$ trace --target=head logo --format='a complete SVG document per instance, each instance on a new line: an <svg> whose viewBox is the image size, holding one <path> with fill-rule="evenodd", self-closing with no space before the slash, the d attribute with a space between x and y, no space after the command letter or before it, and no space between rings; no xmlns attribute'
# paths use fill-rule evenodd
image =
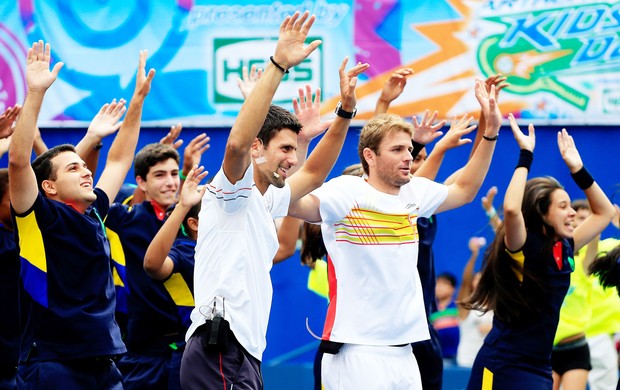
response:
<svg viewBox="0 0 620 390"><path fill-rule="evenodd" d="M508 76L509 90L513 93L526 95L545 90L583 111L587 108L589 100L587 88L579 88L579 78L585 74L608 74L617 73L620 62L620 5L618 2L592 1L570 6L552 8L540 1L540 6L522 10L510 9L503 9L506 13L497 17L498 10L494 10L485 20L505 25L506 29L504 33L489 36L480 43L478 54L478 62L484 74L502 73Z"/></svg>
<svg viewBox="0 0 620 390"><path fill-rule="evenodd" d="M278 39L246 38L214 38L213 91L213 100L215 104L240 104L244 101L237 85L237 78L242 78L242 69L245 65L249 70L253 64L264 69L269 62L269 55L264 53L273 53ZM322 54L321 45L312 55L300 64L289 70L289 74L285 75L283 81L274 98L274 103L290 102L293 96L297 96L299 87L304 84L310 84L314 87L322 87ZM308 37L308 43L321 38L315 37Z"/></svg>

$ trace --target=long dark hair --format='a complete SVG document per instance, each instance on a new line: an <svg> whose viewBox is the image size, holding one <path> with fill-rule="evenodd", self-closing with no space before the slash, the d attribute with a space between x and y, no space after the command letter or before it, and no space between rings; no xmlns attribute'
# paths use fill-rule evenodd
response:
<svg viewBox="0 0 620 390"><path fill-rule="evenodd" d="M321 226L304 222L302 230L302 237L301 260L302 264L310 266L318 259L324 258L327 254L327 250L324 244L321 232Z"/></svg>
<svg viewBox="0 0 620 390"><path fill-rule="evenodd" d="M519 318L524 313L534 313L541 311L540 299L535 300L520 294L520 288L525 281L536 289L543 293L545 287L541 280L523 268L522 264L513 259L506 251L504 240L506 233L503 223L498 229L494 240L488 253L478 286L470 300L463 305L469 309L484 311L493 310L496 317L504 322L511 322ZM521 209L528 234L538 233L545 238L542 250L544 252L550 251L553 245L556 231L544 221L543 216L547 214L551 201L551 196L554 191L563 188L557 180L551 177L540 177L531 179L526 184ZM518 275L523 275L522 281Z"/></svg>
<svg viewBox="0 0 620 390"><path fill-rule="evenodd" d="M606 288L616 287L620 296L620 244L610 251L601 253L592 263L589 268L589 273L598 277L601 285Z"/></svg>

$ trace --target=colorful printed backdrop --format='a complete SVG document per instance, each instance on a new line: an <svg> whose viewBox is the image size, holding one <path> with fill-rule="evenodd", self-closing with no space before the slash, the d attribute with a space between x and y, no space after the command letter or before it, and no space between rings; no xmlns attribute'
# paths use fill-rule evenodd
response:
<svg viewBox="0 0 620 390"><path fill-rule="evenodd" d="M276 101L287 106L299 87L307 83L324 90L326 115L332 111L338 99L338 67L344 56L372 64L358 87L358 109L361 120L370 116L384 82L394 69L405 66L415 69L403 94L393 105L395 111L403 115L419 114L427 108L438 110L443 118L478 110L473 94L474 79L500 72L507 76L511 86L501 93L502 111L512 111L515 116L539 123L617 124L620 111L620 2L613 0L512 0L497 1L457 0L333 0L299 1L117 0L9 0L0 2L0 109L23 101L25 92L24 58L29 43L42 38L52 44L53 58L66 64L46 100L41 117L42 126L83 126L104 102L119 97L130 98L139 49L149 49L148 65L158 71L143 117L152 125L168 125L180 120L186 125L231 125L242 101L236 82L242 66L263 65L273 51L279 25L284 16L298 10L310 9L318 19L310 34L324 43L309 59L292 70L277 93Z"/></svg>

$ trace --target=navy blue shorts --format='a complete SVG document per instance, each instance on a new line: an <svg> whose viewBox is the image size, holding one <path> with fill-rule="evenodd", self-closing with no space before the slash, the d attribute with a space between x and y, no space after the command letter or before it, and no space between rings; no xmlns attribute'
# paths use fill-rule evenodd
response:
<svg viewBox="0 0 620 390"><path fill-rule="evenodd" d="M17 382L19 389L68 389L77 390L81 389L88 390L96 389L107 390L123 390L121 375L112 359L100 358L86 358L67 361L47 361L19 363Z"/></svg>
<svg viewBox="0 0 620 390"><path fill-rule="evenodd" d="M159 356L151 356L132 353L128 353L120 358L118 363L118 367L123 376L124 390L143 389L180 390L180 368L183 350L171 351Z"/></svg>
<svg viewBox="0 0 620 390"><path fill-rule="evenodd" d="M429 340L413 343L411 344L413 352L418 364L422 381L423 390L442 390L443 366L442 352L437 333L432 326L429 326L429 330L431 337Z"/></svg>
<svg viewBox="0 0 620 390"><path fill-rule="evenodd" d="M205 324L196 330L187 343L181 365L181 385L184 390L219 390L232 388L236 390L263 390L263 382L260 361L248 353L239 343L232 332L228 330L228 341L227 348L222 351L204 348L207 338Z"/></svg>
<svg viewBox="0 0 620 390"><path fill-rule="evenodd" d="M4 363L0 365L0 389L16 389L17 383L17 369L16 364L8 364Z"/></svg>
<svg viewBox="0 0 620 390"><path fill-rule="evenodd" d="M468 383L467 390L482 390L483 380L486 385L493 389L504 390L521 390L526 389L547 390L551 390L553 386L553 382L550 363L546 364L542 361L535 364L527 364L522 357L513 355L508 351L503 351L493 348L484 343L474 362L471 373L470 379Z"/></svg>

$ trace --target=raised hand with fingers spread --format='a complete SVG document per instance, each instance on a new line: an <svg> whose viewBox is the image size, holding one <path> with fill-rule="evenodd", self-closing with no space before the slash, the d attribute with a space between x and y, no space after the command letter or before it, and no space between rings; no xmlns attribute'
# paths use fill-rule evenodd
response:
<svg viewBox="0 0 620 390"><path fill-rule="evenodd" d="M511 85L508 83L506 83L507 78L501 74L496 74L488 77L485 81L485 87L488 93L491 94L491 86L495 86L494 96L496 101L498 101L500 91L507 87Z"/></svg>
<svg viewBox="0 0 620 390"><path fill-rule="evenodd" d="M572 174L580 170L584 165L581 158L574 141L573 137L568 133L566 129L562 129L557 135L558 145L561 155L564 161Z"/></svg>
<svg viewBox="0 0 620 390"><path fill-rule="evenodd" d="M183 144L183 140L178 138L180 135L182 128L182 123L175 124L177 125L172 125L170 131L164 137L160 139L159 143L171 145L173 148L177 149Z"/></svg>
<svg viewBox="0 0 620 390"><path fill-rule="evenodd" d="M313 102L312 95L312 89L310 85L306 85L305 88L298 88L299 98L293 98L292 102L293 106L294 112L302 126L302 129L298 136L298 142L304 142L308 143L313 139L326 131L333 121L321 121L320 109L321 99L321 89L317 88L315 92L315 97Z"/></svg>
<svg viewBox="0 0 620 390"><path fill-rule="evenodd" d="M307 58L321 43L321 40L316 40L305 46L305 41L312 26L316 19L315 15L310 15L306 10L302 15L299 11L292 15L285 18L280 27L279 37L275 52L272 58L272 62L278 67L285 71L297 65Z"/></svg>
<svg viewBox="0 0 620 390"><path fill-rule="evenodd" d="M210 137L205 133L200 134L190 141L190 143L185 147L183 155L183 161L182 174L181 178L186 177L186 179L189 178L189 171L195 166L199 165L201 160L202 155L210 148Z"/></svg>
<svg viewBox="0 0 620 390"><path fill-rule="evenodd" d="M526 136L520 129L513 114L509 112L509 123L516 141L521 149L526 150L532 152L534 151L536 138L535 137L535 129L533 124L531 122L528 126L528 135Z"/></svg>
<svg viewBox="0 0 620 390"><path fill-rule="evenodd" d="M186 210L199 203L206 191L206 186L199 187L201 181L208 175L208 171L205 171L203 166L194 165L190 170L181 189L180 199L176 207L180 206Z"/></svg>
<svg viewBox="0 0 620 390"><path fill-rule="evenodd" d="M0 140L9 137L13 133L14 129L13 125L19 114L21 110L21 105L16 105L7 108L0 116Z"/></svg>
<svg viewBox="0 0 620 390"><path fill-rule="evenodd" d="M486 124L483 135L483 138L495 138L498 134L499 129L501 125L502 117L496 98L496 85L491 85L490 91L487 91L484 81L480 80L476 80L475 95L481 107L482 113L486 120Z"/></svg>
<svg viewBox="0 0 620 390"><path fill-rule="evenodd" d="M358 80L358 76L368 69L371 65L359 62L353 67L345 72L348 61L348 57L345 57L339 69L341 100L341 108L346 111L351 112L355 109L357 101L355 93L355 89Z"/></svg>
<svg viewBox="0 0 620 390"><path fill-rule="evenodd" d="M102 106L99 112L95 115L88 128L87 132L92 134L100 139L104 138L118 130L122 124L120 120L126 111L126 100L121 98L118 102L114 99L111 103L107 103Z"/></svg>
<svg viewBox="0 0 620 390"><path fill-rule="evenodd" d="M469 125L473 119L472 115L466 114L457 119L456 116L451 123L450 128L446 134L436 144L435 148L439 147L446 150L451 149L471 143L471 139L463 138L462 137L470 133L478 127L475 125Z"/></svg>
<svg viewBox="0 0 620 390"><path fill-rule="evenodd" d="M237 78L237 84L244 99L248 97L254 88L261 76L263 71L261 68L257 68L256 64L252 64L249 74L248 73L247 65L242 67L242 78Z"/></svg>
<svg viewBox="0 0 620 390"><path fill-rule="evenodd" d="M55 64L53 68L50 71L51 55L51 48L49 43L45 44L41 39L40 41L33 43L32 47L28 50L27 58L26 77L29 92L44 92L53 84L57 77L61 68L63 67L64 63L60 62Z"/></svg>
<svg viewBox="0 0 620 390"><path fill-rule="evenodd" d="M413 118L414 134L412 139L419 144L426 145L441 136L444 132L439 131L446 123L445 119L433 125L439 113L435 110L431 116L430 112L427 108L421 121L419 123L415 115Z"/></svg>
<svg viewBox="0 0 620 390"><path fill-rule="evenodd" d="M375 111L375 115L387 112L390 104L393 101L401 95L407 83L407 78L415 72L410 68L400 68L390 75L390 77L385 82L379 98L376 105Z"/></svg>

